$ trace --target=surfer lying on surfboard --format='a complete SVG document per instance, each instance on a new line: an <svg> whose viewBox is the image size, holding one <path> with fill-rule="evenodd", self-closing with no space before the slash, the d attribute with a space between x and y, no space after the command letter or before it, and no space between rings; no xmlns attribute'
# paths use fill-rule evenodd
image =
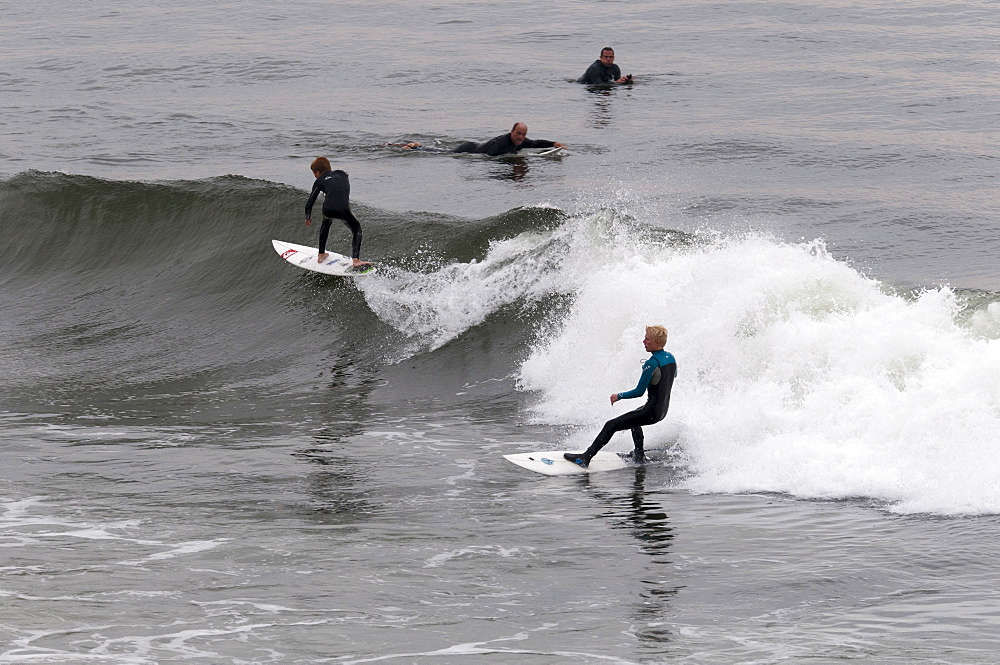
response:
<svg viewBox="0 0 1000 665"><path fill-rule="evenodd" d="M482 143L467 141L454 148L451 152L481 153L493 156L515 153L524 148L567 148L563 143L544 140L527 139L527 125L522 122L516 122L509 133L501 135ZM412 142L405 144L392 144L407 149L419 149L424 148L419 142Z"/></svg>
<svg viewBox="0 0 1000 665"><path fill-rule="evenodd" d="M670 393L677 369L675 358L664 350L668 332L663 326L648 326L643 340L644 348L652 355L643 363L642 373L636 388L609 396L612 405L622 399L630 399L648 393L646 405L606 422L603 428L589 448L584 453L565 453L564 458L586 468L594 455L609 442L616 432L631 429L635 450L628 456L633 463L643 463L645 459L643 426L655 424L665 417L669 406Z"/></svg>
<svg viewBox="0 0 1000 665"><path fill-rule="evenodd" d="M329 160L324 157L317 157L312 163L310 167L315 178L311 193L305 207L305 226L311 226L311 211L320 192L325 193L322 209L324 218L320 229L317 262L322 263L328 256L326 248L330 227L334 218L342 220L352 233L352 263L355 268L372 265L359 259L362 236L362 230L360 224L351 211L349 204L350 185L348 174L342 170L332 170Z"/></svg>

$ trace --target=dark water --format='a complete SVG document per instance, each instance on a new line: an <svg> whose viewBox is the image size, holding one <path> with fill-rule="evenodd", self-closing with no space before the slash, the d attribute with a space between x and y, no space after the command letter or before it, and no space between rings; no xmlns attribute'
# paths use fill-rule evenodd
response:
<svg viewBox="0 0 1000 665"><path fill-rule="evenodd" d="M561 663L994 662L998 646L994 565L1000 512L1000 280L998 276L996 3L738 3L304 3L38 4L1 6L0 284L0 662L213 663ZM606 395L633 386L646 324L665 323L680 367L670 415L646 434L661 459L645 468L578 478L539 478L502 460L505 452L584 446L613 411ZM347 281L308 274L279 261L269 239L314 242L301 220L312 158L321 153L349 172L374 276ZM566 142L572 150L558 158L503 158L407 153L382 144L407 139L446 145L499 135L516 120L528 121L531 136ZM571 83L609 42L636 85L593 90ZM333 249L347 251L347 231L334 229Z"/></svg>

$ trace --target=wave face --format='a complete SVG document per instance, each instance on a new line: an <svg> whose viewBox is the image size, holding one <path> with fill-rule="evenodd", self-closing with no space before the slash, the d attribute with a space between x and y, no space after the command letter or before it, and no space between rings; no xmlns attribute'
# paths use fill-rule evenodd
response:
<svg viewBox="0 0 1000 665"><path fill-rule="evenodd" d="M570 212L550 207L521 208L478 221L425 213L398 213L356 206L365 231L364 255L383 264L379 274L354 281L326 278L295 269L279 260L269 245L271 237L312 244L316 230L302 228L303 190L237 177L157 183L121 182L29 171L0 183L0 222L5 236L0 277L2 397L10 410L129 414L130 418L205 420L229 418L304 420L317 385L337 396L378 395L398 406L433 394L460 403L473 416L568 426L570 447L586 444L600 422L628 406L606 407L608 393L633 387L644 353L640 342L645 324L666 324L680 369L669 416L647 434L648 446L675 450L684 488L702 492L776 492L811 498L862 498L903 513L971 514L1000 512L1000 462L995 454L1000 423L1000 301L996 294L936 288L900 294L831 257L820 240L792 245L752 231L729 237L680 234L662 220L637 219L614 205ZM334 228L332 249L346 251L349 234Z"/></svg>

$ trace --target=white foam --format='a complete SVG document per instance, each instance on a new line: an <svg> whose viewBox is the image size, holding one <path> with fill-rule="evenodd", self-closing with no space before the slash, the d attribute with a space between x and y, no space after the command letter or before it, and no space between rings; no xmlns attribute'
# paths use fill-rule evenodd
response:
<svg viewBox="0 0 1000 665"><path fill-rule="evenodd" d="M596 266L617 262L618 258L610 253L607 236L615 231L616 220L613 214L605 213L581 218L552 230L522 233L513 238L492 243L483 260L450 264L428 274L402 271L387 271L378 278L359 282L371 309L382 319L433 351L485 320L488 316L513 303L530 303L548 295L572 293L581 275Z"/></svg>
<svg viewBox="0 0 1000 665"><path fill-rule="evenodd" d="M867 497L904 513L976 514L1000 511L1000 345L996 332L1000 306L992 305L959 324L959 300L947 287L928 291L914 299L886 293L882 285L831 257L820 242L791 245L754 235L683 252L665 246L636 253L619 246L624 261L589 264L586 272L570 265L560 275L575 287L575 303L566 319L536 347L520 369L519 386L538 393L537 420L595 428L604 420L640 403L626 402L611 411L607 395L634 387L645 352L640 344L645 325L662 323L671 330L667 349L678 357L679 372L667 421L647 430L647 446L678 443L689 457L688 489L706 492L782 492L804 497ZM584 444L595 432L585 431L579 441Z"/></svg>
<svg viewBox="0 0 1000 665"><path fill-rule="evenodd" d="M437 554L432 557L425 562L424 566L432 568L441 566L455 559L472 556L481 556L509 558L521 555L521 548L508 548L498 545L484 545L480 546L469 546L458 549Z"/></svg>
<svg viewBox="0 0 1000 665"><path fill-rule="evenodd" d="M506 306L525 306L548 295L571 295L574 301L566 317L547 326L517 375L519 388L538 393L535 416L539 422L580 426L566 447L585 446L603 421L638 405L635 401L610 407L608 395L634 387L645 354L641 342L646 324L665 324L671 332L668 349L678 357L679 373L668 419L647 431L648 447L678 444L688 459L687 488L703 492L778 492L813 498L867 498L896 511L948 514L1000 513L1000 374L1000 303L986 303L964 317L956 294L944 286L911 298L898 295L829 254L821 241L791 244L750 233L696 248L648 240L619 214L606 210L580 214L552 230L529 232L492 244L483 261L449 265L427 275L401 272L364 283L365 295L375 313L411 337L415 349L437 349Z"/></svg>

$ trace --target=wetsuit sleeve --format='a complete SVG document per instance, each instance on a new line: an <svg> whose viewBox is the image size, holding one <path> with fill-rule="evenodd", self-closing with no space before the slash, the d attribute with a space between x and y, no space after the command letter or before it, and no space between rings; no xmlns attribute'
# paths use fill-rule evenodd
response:
<svg viewBox="0 0 1000 665"><path fill-rule="evenodd" d="M654 371L659 365L655 359L649 358L643 365L643 369L636 387L632 391L623 392L618 394L618 399L629 399L642 396L646 391Z"/></svg>
<svg viewBox="0 0 1000 665"><path fill-rule="evenodd" d="M305 215L307 219L311 219L311 212L314 204L321 190L319 183L319 179L317 179L313 186L310 196L305 207Z"/></svg>
<svg viewBox="0 0 1000 665"><path fill-rule="evenodd" d="M555 142L546 140L539 140L525 139L522 143L521 148L550 148L555 146Z"/></svg>
<svg viewBox="0 0 1000 665"><path fill-rule="evenodd" d="M598 66L601 62L598 60L591 64L582 76L577 81L578 83L591 84L598 84L603 82L601 73Z"/></svg>

